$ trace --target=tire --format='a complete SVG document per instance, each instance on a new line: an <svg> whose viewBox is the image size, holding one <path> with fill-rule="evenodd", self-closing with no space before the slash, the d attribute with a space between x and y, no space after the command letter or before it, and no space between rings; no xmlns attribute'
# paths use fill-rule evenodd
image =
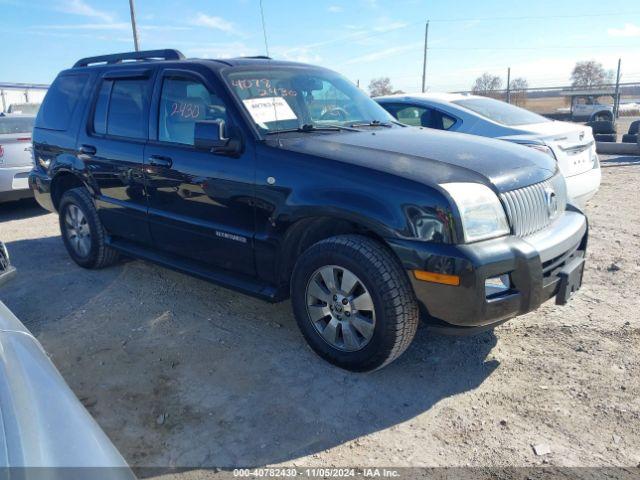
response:
<svg viewBox="0 0 640 480"><path fill-rule="evenodd" d="M606 112L599 112L593 115L592 120L595 121L613 121L613 114L610 112L604 111Z"/></svg>
<svg viewBox="0 0 640 480"><path fill-rule="evenodd" d="M636 134L640 133L640 120L636 120L631 123L629 127L628 133L634 135L632 134Z"/></svg>
<svg viewBox="0 0 640 480"><path fill-rule="evenodd" d="M622 137L622 142L625 143L634 143L632 144L638 143L638 142L640 135L636 134L624 134Z"/></svg>
<svg viewBox="0 0 640 480"><path fill-rule="evenodd" d="M592 128L594 134L613 134L617 133L616 124L612 121L597 121L593 120L586 124Z"/></svg>
<svg viewBox="0 0 640 480"><path fill-rule="evenodd" d="M73 188L64 193L59 203L59 222L63 241L68 252L72 259L83 268L94 269L104 268L116 262L118 258L118 252L107 245L107 235L100 221L92 199L85 188Z"/></svg>
<svg viewBox="0 0 640 480"><path fill-rule="evenodd" d="M294 314L301 332L312 349L320 356L332 364L348 370L361 372L375 370L388 364L400 356L409 346L415 335L419 319L418 305L407 274L392 253L376 241L360 235L340 235L318 242L303 253L294 267L291 284L291 297ZM335 283L341 291L334 297L323 280L328 268L334 275ZM325 339L319 331L323 326L325 331L332 331L334 335L324 334L330 339ZM362 317L367 320L366 329L362 328ZM361 301L368 292L370 302ZM339 308L342 315L342 321L336 318ZM332 321L335 329L326 330ZM355 334L350 346L347 339ZM353 285L350 291L346 291L349 283ZM348 318L348 308L354 313ZM353 274L359 283L353 283ZM342 295L349 298L346 304ZM312 318L311 309L315 314ZM321 296L327 301L320 300Z"/></svg>
<svg viewBox="0 0 640 480"><path fill-rule="evenodd" d="M609 142L607 143L616 142L617 140L617 135L615 134L595 134L594 137L597 143L598 142Z"/></svg>

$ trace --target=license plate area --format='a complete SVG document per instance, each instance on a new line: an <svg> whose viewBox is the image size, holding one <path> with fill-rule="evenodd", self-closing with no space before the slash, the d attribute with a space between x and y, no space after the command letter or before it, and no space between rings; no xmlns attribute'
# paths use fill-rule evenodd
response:
<svg viewBox="0 0 640 480"><path fill-rule="evenodd" d="M556 304L561 305L566 304L574 293L581 287L585 261L583 257L573 258L567 265L566 264L558 274L560 281L559 289L556 298Z"/></svg>

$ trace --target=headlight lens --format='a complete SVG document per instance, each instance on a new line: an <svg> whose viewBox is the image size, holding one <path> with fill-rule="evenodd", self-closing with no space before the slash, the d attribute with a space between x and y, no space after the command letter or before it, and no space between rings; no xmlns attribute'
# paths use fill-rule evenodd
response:
<svg viewBox="0 0 640 480"><path fill-rule="evenodd" d="M493 191L484 185L475 183L447 183L441 185L450 195L456 204L461 217L465 243L493 238L509 234L510 230L503 207L498 198Z"/></svg>

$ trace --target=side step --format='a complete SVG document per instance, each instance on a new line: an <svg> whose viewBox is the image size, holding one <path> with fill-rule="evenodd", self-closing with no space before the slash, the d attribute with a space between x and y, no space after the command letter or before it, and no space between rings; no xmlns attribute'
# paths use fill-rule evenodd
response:
<svg viewBox="0 0 640 480"><path fill-rule="evenodd" d="M246 275L234 273L221 269L215 269L215 267L204 266L199 262L163 252L159 252L121 239L109 239L107 244L125 255L149 261L160 265L216 284L272 303L284 300L276 288Z"/></svg>

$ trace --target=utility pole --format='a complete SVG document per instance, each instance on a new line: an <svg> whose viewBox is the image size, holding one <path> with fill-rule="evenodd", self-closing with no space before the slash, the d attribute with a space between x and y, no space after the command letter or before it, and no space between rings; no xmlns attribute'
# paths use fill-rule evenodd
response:
<svg viewBox="0 0 640 480"><path fill-rule="evenodd" d="M614 103L614 114L615 118L619 118L619 104L620 92L619 90L620 86L621 66L621 58L619 58L618 62L616 80L615 92Z"/></svg>
<svg viewBox="0 0 640 480"><path fill-rule="evenodd" d="M506 92L507 98L506 97L507 103L511 103L511 98L510 79L510 67L508 67L507 76L507 88Z"/></svg>
<svg viewBox="0 0 640 480"><path fill-rule="evenodd" d="M422 92L423 94L426 90L426 71L427 55L428 41L429 21L426 22L425 33L424 47L423 58L423 63L422 84Z"/></svg>
<svg viewBox="0 0 640 480"><path fill-rule="evenodd" d="M129 0L130 10L131 21L135 51L139 51L140 50L139 46L138 33L137 29L135 9L134 0Z"/></svg>

